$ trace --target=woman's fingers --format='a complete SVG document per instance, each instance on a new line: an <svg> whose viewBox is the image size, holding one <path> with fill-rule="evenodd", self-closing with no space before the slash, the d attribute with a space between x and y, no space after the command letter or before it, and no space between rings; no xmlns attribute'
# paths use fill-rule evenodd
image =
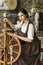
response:
<svg viewBox="0 0 43 65"><path fill-rule="evenodd" d="M3 19L4 22L8 22L8 19L6 18Z"/></svg>
<svg viewBox="0 0 43 65"><path fill-rule="evenodd" d="M17 36L15 33L14 36Z"/></svg>
<svg viewBox="0 0 43 65"><path fill-rule="evenodd" d="M16 34L14 34L14 37L18 37L18 35Z"/></svg>

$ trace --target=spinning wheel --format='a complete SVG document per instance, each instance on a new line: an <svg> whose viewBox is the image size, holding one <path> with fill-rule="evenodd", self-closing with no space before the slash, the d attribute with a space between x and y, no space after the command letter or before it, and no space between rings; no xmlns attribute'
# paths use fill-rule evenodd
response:
<svg viewBox="0 0 43 65"><path fill-rule="evenodd" d="M6 23L4 23L4 32L2 33L0 33L0 37L3 37L4 39L4 44L0 46L0 51L2 52L0 56L0 63L2 63L4 65L8 65L13 63L17 61L20 56L21 52L21 48L20 41L19 42L18 38L15 37L13 33L7 32L6 25ZM2 39L0 39L0 44L2 41Z"/></svg>

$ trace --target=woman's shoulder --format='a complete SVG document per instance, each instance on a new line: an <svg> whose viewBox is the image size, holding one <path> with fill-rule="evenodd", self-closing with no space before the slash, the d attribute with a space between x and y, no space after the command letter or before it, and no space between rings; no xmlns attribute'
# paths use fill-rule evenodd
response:
<svg viewBox="0 0 43 65"><path fill-rule="evenodd" d="M34 28L34 26L31 22L29 25L29 28Z"/></svg>
<svg viewBox="0 0 43 65"><path fill-rule="evenodd" d="M29 26L34 26L33 22L29 19Z"/></svg>
<svg viewBox="0 0 43 65"><path fill-rule="evenodd" d="M33 23L29 18L29 24L33 24Z"/></svg>
<svg viewBox="0 0 43 65"><path fill-rule="evenodd" d="M32 28L34 29L34 26L33 21L32 23L30 19L29 24L29 28L33 29Z"/></svg>

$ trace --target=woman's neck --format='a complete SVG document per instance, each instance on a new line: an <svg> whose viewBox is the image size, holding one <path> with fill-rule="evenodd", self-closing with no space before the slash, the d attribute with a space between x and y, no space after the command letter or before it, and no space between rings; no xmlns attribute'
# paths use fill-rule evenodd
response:
<svg viewBox="0 0 43 65"><path fill-rule="evenodd" d="M25 19L24 22L26 25L29 21L29 19Z"/></svg>

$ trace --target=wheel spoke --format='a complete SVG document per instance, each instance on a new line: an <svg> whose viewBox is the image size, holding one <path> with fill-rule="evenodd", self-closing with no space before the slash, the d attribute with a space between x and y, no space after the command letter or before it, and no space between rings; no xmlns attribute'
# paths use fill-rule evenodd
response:
<svg viewBox="0 0 43 65"><path fill-rule="evenodd" d="M13 50L14 53L18 54L18 52Z"/></svg>
<svg viewBox="0 0 43 65"><path fill-rule="evenodd" d="M18 54L19 52L12 50L12 52L8 51L8 55L9 53L11 55L14 51L14 53Z"/></svg>
<svg viewBox="0 0 43 65"><path fill-rule="evenodd" d="M0 33L0 37L1 37L5 34L2 33Z"/></svg>
<svg viewBox="0 0 43 65"><path fill-rule="evenodd" d="M12 60L14 60L14 57L12 55Z"/></svg>
<svg viewBox="0 0 43 65"><path fill-rule="evenodd" d="M12 62L14 59L14 58L11 54L11 58L10 58Z"/></svg>
<svg viewBox="0 0 43 65"><path fill-rule="evenodd" d="M14 40L13 39L12 37L9 43L10 43Z"/></svg>
<svg viewBox="0 0 43 65"><path fill-rule="evenodd" d="M16 46L18 46L18 44L13 45Z"/></svg>
<svg viewBox="0 0 43 65"><path fill-rule="evenodd" d="M0 60L4 54L4 53L0 56Z"/></svg>

